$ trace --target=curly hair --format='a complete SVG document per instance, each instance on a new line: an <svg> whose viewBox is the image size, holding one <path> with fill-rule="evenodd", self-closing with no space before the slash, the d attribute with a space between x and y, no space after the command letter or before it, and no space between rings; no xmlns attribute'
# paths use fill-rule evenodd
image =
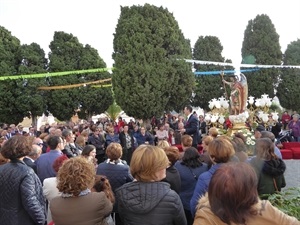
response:
<svg viewBox="0 0 300 225"><path fill-rule="evenodd" d="M29 154L32 150L32 140L25 136L20 135L16 135L11 138L7 140L4 144L1 149L1 153L3 157L11 160L20 158L25 156Z"/></svg>
<svg viewBox="0 0 300 225"><path fill-rule="evenodd" d="M89 190L93 186L95 178L96 173L95 168L93 164L83 157L73 157L63 163L57 174L58 183L57 186L58 190L63 193L67 194L71 194L74 196L79 196L80 192L89 188Z"/></svg>
<svg viewBox="0 0 300 225"><path fill-rule="evenodd" d="M113 203L115 202L115 198L109 181L104 175L95 175L95 180L94 185L92 190L96 192L100 192L103 191L106 195L109 200Z"/></svg>

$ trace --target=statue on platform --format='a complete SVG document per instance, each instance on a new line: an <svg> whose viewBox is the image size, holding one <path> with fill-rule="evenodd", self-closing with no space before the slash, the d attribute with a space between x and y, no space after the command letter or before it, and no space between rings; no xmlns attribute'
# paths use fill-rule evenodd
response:
<svg viewBox="0 0 300 225"><path fill-rule="evenodd" d="M237 115L244 112L246 110L248 94L248 89L247 80L244 74L240 73L242 74L240 74L230 78L230 82L226 81L222 75L222 79L223 83L229 85L231 91L229 99L230 101L230 106L231 110L230 114L233 115Z"/></svg>

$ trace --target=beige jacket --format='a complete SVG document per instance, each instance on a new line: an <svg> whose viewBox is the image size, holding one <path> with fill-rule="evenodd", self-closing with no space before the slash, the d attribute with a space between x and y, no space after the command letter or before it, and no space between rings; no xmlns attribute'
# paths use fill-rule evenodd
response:
<svg viewBox="0 0 300 225"><path fill-rule="evenodd" d="M106 196L104 192L92 192L84 196L64 198L60 196L53 198L50 204L50 208L53 220L56 225L102 225L107 224L104 218L108 216L112 210L112 204Z"/></svg>
<svg viewBox="0 0 300 225"><path fill-rule="evenodd" d="M288 216L278 209L276 207L272 206L270 202L265 200L259 200L259 202L254 206L257 210L257 215L250 218L246 221L246 225L300 225L300 222L296 218ZM201 198L197 207L195 218L193 225L228 225L222 221L211 211L207 195ZM238 224L232 223L232 225L236 225Z"/></svg>

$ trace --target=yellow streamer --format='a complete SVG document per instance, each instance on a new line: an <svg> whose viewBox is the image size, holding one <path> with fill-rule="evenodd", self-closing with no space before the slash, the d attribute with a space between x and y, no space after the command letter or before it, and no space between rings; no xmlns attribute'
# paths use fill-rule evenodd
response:
<svg viewBox="0 0 300 225"><path fill-rule="evenodd" d="M46 86L38 87L38 90L46 90L61 89L74 88L83 86L91 84L103 83L107 81L111 81L111 78L106 79L100 80L88 82L77 84L68 85L60 86L50 86L52 87Z"/></svg>

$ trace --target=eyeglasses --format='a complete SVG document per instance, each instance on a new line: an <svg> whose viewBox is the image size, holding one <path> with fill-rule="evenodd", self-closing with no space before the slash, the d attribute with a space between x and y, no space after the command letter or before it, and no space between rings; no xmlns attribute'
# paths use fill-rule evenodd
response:
<svg viewBox="0 0 300 225"><path fill-rule="evenodd" d="M38 143L35 145L42 146L43 146L43 143Z"/></svg>

